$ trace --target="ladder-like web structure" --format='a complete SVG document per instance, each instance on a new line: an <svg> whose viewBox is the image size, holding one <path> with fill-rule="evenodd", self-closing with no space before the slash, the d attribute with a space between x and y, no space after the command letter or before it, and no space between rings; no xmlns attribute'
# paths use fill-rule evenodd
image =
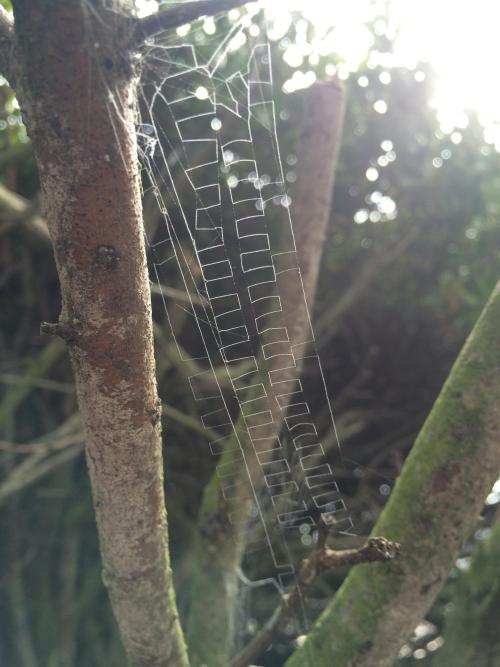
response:
<svg viewBox="0 0 500 667"><path fill-rule="evenodd" d="M221 39L219 30L212 45L205 38L197 44L196 33L183 43L159 40L148 46L141 89L141 123L137 131L141 162L146 173L146 195L155 197L161 224L149 238L152 269L161 291L167 279L182 285L186 296L181 301L164 296L163 301L174 341L179 332L179 318L190 321L190 349L198 351L194 356L178 344L178 353L187 365L195 362L199 370L188 379L204 427L211 433L207 445L218 461L216 469L229 521L239 530L254 525L246 544L246 559L257 559L264 549L271 555L269 571L251 570L250 578L274 582L283 591L294 575L293 554L311 540L302 539L319 523L328 525L331 532L352 533L352 521L326 456L310 406L311 389L328 406L333 432L335 427L306 303L277 136L270 47L266 39L255 40L244 17ZM296 327L294 319L296 312L306 313L305 326ZM307 378L300 374L307 358Z"/></svg>

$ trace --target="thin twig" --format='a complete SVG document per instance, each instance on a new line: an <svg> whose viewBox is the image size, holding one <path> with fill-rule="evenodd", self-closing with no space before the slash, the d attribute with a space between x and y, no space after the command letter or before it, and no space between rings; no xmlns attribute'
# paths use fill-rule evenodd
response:
<svg viewBox="0 0 500 667"><path fill-rule="evenodd" d="M296 587L288 594L283 597L280 604L266 623L247 645L230 663L230 667L247 667L253 659L265 651L270 644L277 630L293 612L298 605L302 597L318 575L324 572L347 565L391 560L399 554L400 545L380 537L369 538L364 546L359 549L333 550L319 543L309 558L303 561L298 574L298 582Z"/></svg>
<svg viewBox="0 0 500 667"><path fill-rule="evenodd" d="M17 408L32 390L33 382L44 376L45 373L56 363L57 363L65 351L65 348L59 339L54 339L38 353L31 363L27 367L17 383L8 389L4 394L0 402L0 428L12 416Z"/></svg>
<svg viewBox="0 0 500 667"><path fill-rule="evenodd" d="M196 1L184 3L174 8L167 9L143 18L134 20L133 36L130 46L131 50L139 48L149 39L161 32L179 27L204 16L210 16L239 7L245 3L244 0L208 0L204 1Z"/></svg>
<svg viewBox="0 0 500 667"><path fill-rule="evenodd" d="M73 384L44 378L40 378L32 380L31 385L34 388L58 392L70 395L75 395L75 388ZM0 373L0 383L7 385L17 385L22 379L22 375L13 373Z"/></svg>
<svg viewBox="0 0 500 667"><path fill-rule="evenodd" d="M43 454L34 453L13 469L10 475L0 486L0 507L11 497L37 481L51 472L58 467L72 460L78 456L83 452L83 439L81 435L74 440L81 440L72 445L67 446L53 454L44 457Z"/></svg>
<svg viewBox="0 0 500 667"><path fill-rule="evenodd" d="M53 441L41 441L26 443L18 443L0 440L0 451L6 451L18 454L36 454L38 458L42 458L47 455L51 454L52 452L67 448L67 447L85 442L83 432L80 430L75 433L68 436L62 437Z"/></svg>

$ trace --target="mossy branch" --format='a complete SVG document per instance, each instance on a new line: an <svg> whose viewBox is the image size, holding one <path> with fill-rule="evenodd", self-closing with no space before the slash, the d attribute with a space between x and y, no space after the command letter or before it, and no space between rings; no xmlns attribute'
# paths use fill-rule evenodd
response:
<svg viewBox="0 0 500 667"><path fill-rule="evenodd" d="M371 571L360 569L351 572L332 602L318 620L304 643L287 662L287 667L298 667L304 665L347 667L355 663L357 667L388 667L393 664L400 647L429 608L446 579L463 541L474 528L486 496L497 478L500 467L498 436L500 429L500 283L496 288L458 358L406 462L390 499L373 531L401 543L401 555L398 561L383 567L375 564Z"/></svg>
<svg viewBox="0 0 500 667"><path fill-rule="evenodd" d="M333 550L324 546L315 549L311 556L304 560L299 570L297 586L288 595L284 596L280 604L268 621L251 641L230 663L230 667L247 667L252 660L264 652L270 645L276 632L293 615L308 589L317 577L326 572L345 566L392 560L399 554L400 545L378 537L372 537L360 549Z"/></svg>

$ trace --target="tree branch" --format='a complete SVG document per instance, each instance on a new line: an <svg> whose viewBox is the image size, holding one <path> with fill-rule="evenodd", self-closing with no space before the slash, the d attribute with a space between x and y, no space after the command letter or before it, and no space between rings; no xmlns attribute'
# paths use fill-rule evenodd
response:
<svg viewBox="0 0 500 667"><path fill-rule="evenodd" d="M252 660L264 652L271 643L276 632L293 613L306 591L317 577L323 573L340 567L393 559L398 555L400 545L379 537L374 537L369 539L365 545L359 549L333 550L326 547L316 548L310 558L303 560L298 576L298 586L290 593L282 599L281 603L267 622L249 643L230 663L230 667L247 667Z"/></svg>
<svg viewBox="0 0 500 667"><path fill-rule="evenodd" d="M121 0L93 2L92 26L84 25L80 2L53 2L49 0L13 0L19 51L15 65L21 70L18 96L33 144L61 288L62 308L60 319L72 327L46 326L45 330L71 339L69 350L75 377L78 403L85 431L86 456L90 475L103 567L103 576L129 662L134 667L185 667L189 664L178 615L169 556L163 476L161 428L154 359L150 291L145 252L135 128L136 80L128 53L122 51L123 12L115 10L132 4ZM82 77L88 76L93 85L81 85ZM57 338L52 344L63 347Z"/></svg>
<svg viewBox="0 0 500 667"><path fill-rule="evenodd" d="M245 0L207 0L205 1L198 1L188 2L181 4L175 8L171 8L143 18L134 20L133 36L131 41L130 48L135 49L139 48L144 44L146 40L164 31L173 29L205 16L211 16L215 14L237 8L246 3Z"/></svg>
<svg viewBox="0 0 500 667"><path fill-rule="evenodd" d="M0 73L4 75L11 84L13 83L13 60L12 55L13 47L14 25L12 17L3 6L0 5Z"/></svg>
<svg viewBox="0 0 500 667"><path fill-rule="evenodd" d="M393 663L401 646L431 605L446 579L464 540L473 530L485 499L497 478L500 467L498 436L500 423L500 287L499 283L467 341L409 455L393 492L373 530L401 543L401 556L396 565L370 572L360 569L351 572L331 603L311 630L305 642L286 663L287 667L299 667L309 660L317 667L347 667L355 662L358 667L387 667Z"/></svg>
<svg viewBox="0 0 500 667"><path fill-rule="evenodd" d="M335 169L343 119L343 91L338 82L333 80L312 86L306 93L304 116L298 151L300 157L292 214L294 220L293 231L301 272L302 288L288 276L277 280L283 315L280 322L286 325L290 341L298 343L308 339L309 313L306 303L314 303L319 265L318 259L323 249L329 221ZM193 664L207 663L213 667L226 666L228 661L238 582L237 573L247 537L243 522L228 523L224 534L202 534L196 547L195 568L187 636ZM269 426L269 436L278 435L281 429L286 405L275 398L277 388L269 384L269 373L282 365L281 357L277 355L267 360L260 355L258 362L258 371L245 397L247 403L254 399L261 382L266 388L266 403L259 408L269 410L272 416ZM220 476L216 474L205 488L199 520L200 527L224 506L218 501L222 494ZM258 461L249 458L245 466L242 459L233 479L240 495L247 495L249 476L256 487L260 484L263 476L262 459ZM300 370L300 360L295 367L282 372L279 393L290 397L296 385L297 374ZM228 438L228 446L219 463L230 463L236 469L233 450L235 442ZM242 438L247 432L247 420L242 415L235 428ZM213 613L206 614L206 599L212 600ZM212 557L213 549L217 549L220 556L216 561ZM235 494L230 503L244 502ZM298 289L302 289L305 297L298 298Z"/></svg>

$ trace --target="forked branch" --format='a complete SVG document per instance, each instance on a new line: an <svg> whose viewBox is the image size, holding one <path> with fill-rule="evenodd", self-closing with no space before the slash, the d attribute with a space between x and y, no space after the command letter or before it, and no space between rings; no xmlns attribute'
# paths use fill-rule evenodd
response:
<svg viewBox="0 0 500 667"><path fill-rule="evenodd" d="M398 543L392 542L380 537L373 537L368 540L364 546L358 549L335 550L319 545L308 559L304 560L299 571L297 586L287 595L283 596L281 603L267 622L243 650L232 660L230 667L247 667L253 659L265 651L272 641L277 631L293 613L304 594L318 576L327 571L344 566L357 564L391 560L398 555L400 547Z"/></svg>
<svg viewBox="0 0 500 667"><path fill-rule="evenodd" d="M202 1L197 0L184 3L174 8L167 9L143 18L135 20L135 27L133 31L133 38L130 46L133 49L139 48L146 40L166 30L174 29L195 20L205 16L210 16L239 7L244 4L244 0L210 0Z"/></svg>

